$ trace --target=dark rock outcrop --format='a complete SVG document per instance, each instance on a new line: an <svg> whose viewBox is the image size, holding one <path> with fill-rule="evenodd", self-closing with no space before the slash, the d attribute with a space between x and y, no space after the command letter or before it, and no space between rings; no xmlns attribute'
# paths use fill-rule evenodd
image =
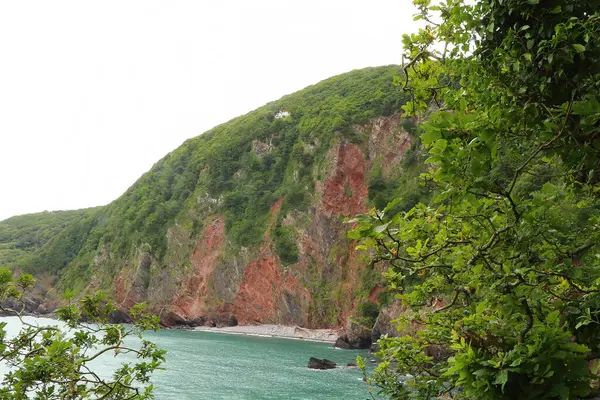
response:
<svg viewBox="0 0 600 400"><path fill-rule="evenodd" d="M308 368L311 369L317 369L321 370L332 369L336 368L336 363L332 361L325 359L320 359L312 357L309 360L308 364Z"/></svg>
<svg viewBox="0 0 600 400"><path fill-rule="evenodd" d="M345 335L341 335L343 336L338 337L335 342L333 347L341 349L352 349L352 348L348 342L347 336Z"/></svg>
<svg viewBox="0 0 600 400"><path fill-rule="evenodd" d="M381 336L386 335L389 337L395 337L400 335L396 325L392 321L402 315L405 310L399 301L394 301L389 305L382 308L378 316L372 331L372 342L375 343Z"/></svg>
<svg viewBox="0 0 600 400"><path fill-rule="evenodd" d="M0 316L11 316L16 315L20 313L28 315L36 315L41 304L43 299L33 296L24 296L20 301L15 299L6 299L2 301L1 305L4 310L0 312Z"/></svg>
<svg viewBox="0 0 600 400"><path fill-rule="evenodd" d="M191 327L203 326L220 328L223 327L237 326L238 324L237 318L231 314L212 314L214 315L202 316L187 321L187 325Z"/></svg>
<svg viewBox="0 0 600 400"><path fill-rule="evenodd" d="M130 316L127 312L120 308L117 308L109 317L109 321L112 323L131 323L132 321L131 317Z"/></svg>
<svg viewBox="0 0 600 400"><path fill-rule="evenodd" d="M348 323L347 332L347 341L351 348L356 349L369 349L371 345L372 341L371 335L372 333L371 329L360 324L354 321L350 320Z"/></svg>
<svg viewBox="0 0 600 400"><path fill-rule="evenodd" d="M407 309L398 301L394 301L389 305L382 308L372 330L372 344L370 351L374 353L379 350L377 342L382 336L391 337L397 337L405 335L413 336L417 334L420 326L414 323L403 326L400 330L397 324L392 322L407 313ZM431 345L424 349L425 353L432 358L436 362L446 359L452 355L452 351L446 347L437 345Z"/></svg>
<svg viewBox="0 0 600 400"><path fill-rule="evenodd" d="M337 339L334 345L335 348L346 349L370 349L372 342L371 336L372 332L371 329L363 326L354 321L350 320L347 325L346 334L340 335Z"/></svg>

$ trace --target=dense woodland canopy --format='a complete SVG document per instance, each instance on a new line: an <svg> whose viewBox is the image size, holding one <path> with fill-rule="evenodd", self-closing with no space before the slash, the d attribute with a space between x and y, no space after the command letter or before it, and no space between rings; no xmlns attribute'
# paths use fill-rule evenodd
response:
<svg viewBox="0 0 600 400"><path fill-rule="evenodd" d="M523 399L576 399L593 397L599 388L600 326L600 105L600 18L598 1L505 0L443 1L433 7L428 0L416 0L420 13L416 16L427 24L417 33L404 37L406 75L397 81L411 97L404 110L428 118L420 128L421 139L429 154L427 171L421 179L437 193L433 200L405 212L375 211L354 219L360 224L353 234L377 252L376 261L390 265L386 278L407 310L398 322L405 336L381 340L379 355L383 360L370 379L378 392L395 399Z"/></svg>
<svg viewBox="0 0 600 400"><path fill-rule="evenodd" d="M0 222L0 265L8 265L17 266L30 263L37 250L46 245L58 235L69 225L80 220L90 213L93 213L94 209L87 209L85 210L63 211L36 213L9 218Z"/></svg>

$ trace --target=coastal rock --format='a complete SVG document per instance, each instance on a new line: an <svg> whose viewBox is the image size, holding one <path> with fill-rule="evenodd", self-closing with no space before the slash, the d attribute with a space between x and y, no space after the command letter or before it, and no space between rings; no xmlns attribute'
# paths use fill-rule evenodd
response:
<svg viewBox="0 0 600 400"><path fill-rule="evenodd" d="M430 345L425 348L425 353L432 358L434 362L438 362L449 359L448 357L452 356L453 352L448 347L439 345Z"/></svg>
<svg viewBox="0 0 600 400"><path fill-rule="evenodd" d="M325 359L320 359L312 357L309 360L308 364L308 368L311 369L317 369L321 370L332 369L336 368L336 363L332 361Z"/></svg>
<svg viewBox="0 0 600 400"><path fill-rule="evenodd" d="M376 342L383 336L389 337L414 336L422 327L415 322L411 324L403 325L401 329L394 321L402 316L406 316L409 310L398 301L394 301L389 305L381 309L372 331L372 344L370 351L374 353L380 350ZM445 347L437 345L430 345L425 348L425 353L435 361L446 360L451 354L451 350ZM433 310L441 307L445 304L443 299L438 299L434 304Z"/></svg>
<svg viewBox="0 0 600 400"><path fill-rule="evenodd" d="M338 337L335 342L333 347L341 349L352 349L352 348L348 342L347 336L345 335L341 335L343 336Z"/></svg>
<svg viewBox="0 0 600 400"><path fill-rule="evenodd" d="M363 326L353 320L348 321L347 334L347 341L351 348L356 349L369 349L371 345L372 341L371 336L371 330L367 327Z"/></svg>
<svg viewBox="0 0 600 400"><path fill-rule="evenodd" d="M400 332L398 330L396 325L392 321L402 315L405 311L405 309L399 301L394 300L390 305L382 308L378 316L372 331L372 342L375 343L381 336L386 335L389 337L395 337L400 336Z"/></svg>
<svg viewBox="0 0 600 400"><path fill-rule="evenodd" d="M334 345L335 348L346 349L369 349L372 343L371 336L372 331L368 328L361 325L354 321L350 320L347 325L346 334L340 335L337 339Z"/></svg>
<svg viewBox="0 0 600 400"><path fill-rule="evenodd" d="M13 299L3 300L0 305L5 309L0 315L1 316L9 316L17 314L10 311L11 310L22 310L26 314L35 314L42 300L32 297L22 297L24 298L20 301Z"/></svg>
<svg viewBox="0 0 600 400"><path fill-rule="evenodd" d="M131 323L132 321L128 313L124 310L120 308L117 308L114 312L110 314L109 319L110 323Z"/></svg>
<svg viewBox="0 0 600 400"><path fill-rule="evenodd" d="M237 326L238 324L237 318L231 314L212 314L212 315L196 317L188 321L187 325L191 327L197 327L202 326L219 328Z"/></svg>

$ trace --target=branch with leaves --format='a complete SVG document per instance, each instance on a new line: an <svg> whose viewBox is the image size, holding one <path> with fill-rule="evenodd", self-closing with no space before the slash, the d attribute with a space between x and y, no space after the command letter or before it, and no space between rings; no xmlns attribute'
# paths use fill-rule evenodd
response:
<svg viewBox="0 0 600 400"><path fill-rule="evenodd" d="M141 346L135 347L128 343L128 337L137 336L140 340L144 331L159 329L158 317L145 312L144 305L136 305L130 311L133 323L129 326L108 323L109 317L116 309L104 294L95 294L69 304L57 310L58 325L40 325L25 318L22 307L16 309L0 306L0 311L17 317L22 327L18 334L10 337L6 331L7 322L0 323L0 358L10 369L3 379L0 389L0 397L8 399L25 399L34 397L40 399L151 399L153 389L150 379L152 373L161 368L166 353L150 341L142 340ZM34 286L35 280L31 275L23 274L16 279L10 270L3 268L0 272L0 304L14 303L23 305L27 291ZM111 355L116 356L127 356L126 361L108 377L95 372L90 362Z"/></svg>

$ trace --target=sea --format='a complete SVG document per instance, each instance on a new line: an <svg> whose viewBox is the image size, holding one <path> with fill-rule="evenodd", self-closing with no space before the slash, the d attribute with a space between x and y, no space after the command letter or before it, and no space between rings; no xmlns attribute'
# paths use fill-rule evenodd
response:
<svg viewBox="0 0 600 400"><path fill-rule="evenodd" d="M313 342L302 340L247 336L186 330L163 330L144 333L144 339L152 341L167 352L167 362L163 365L165 369L154 373L152 380L156 400L205 400L284 399L288 400L301 399L372 399L360 370L346 367L347 363L356 363L356 355L368 357L368 352L336 349L329 343ZM122 356L106 355L94 361L93 369L102 376L109 376L124 361L132 361ZM310 357L324 358L334 361L341 367L330 370L313 370L306 368ZM7 317L0 320L7 322L7 331L9 335L17 333L21 325L17 317ZM57 321L42 318L26 317L28 322L33 323L57 325ZM129 339L128 345L135 345L138 337ZM0 374L7 372L7 367L0 364Z"/></svg>

